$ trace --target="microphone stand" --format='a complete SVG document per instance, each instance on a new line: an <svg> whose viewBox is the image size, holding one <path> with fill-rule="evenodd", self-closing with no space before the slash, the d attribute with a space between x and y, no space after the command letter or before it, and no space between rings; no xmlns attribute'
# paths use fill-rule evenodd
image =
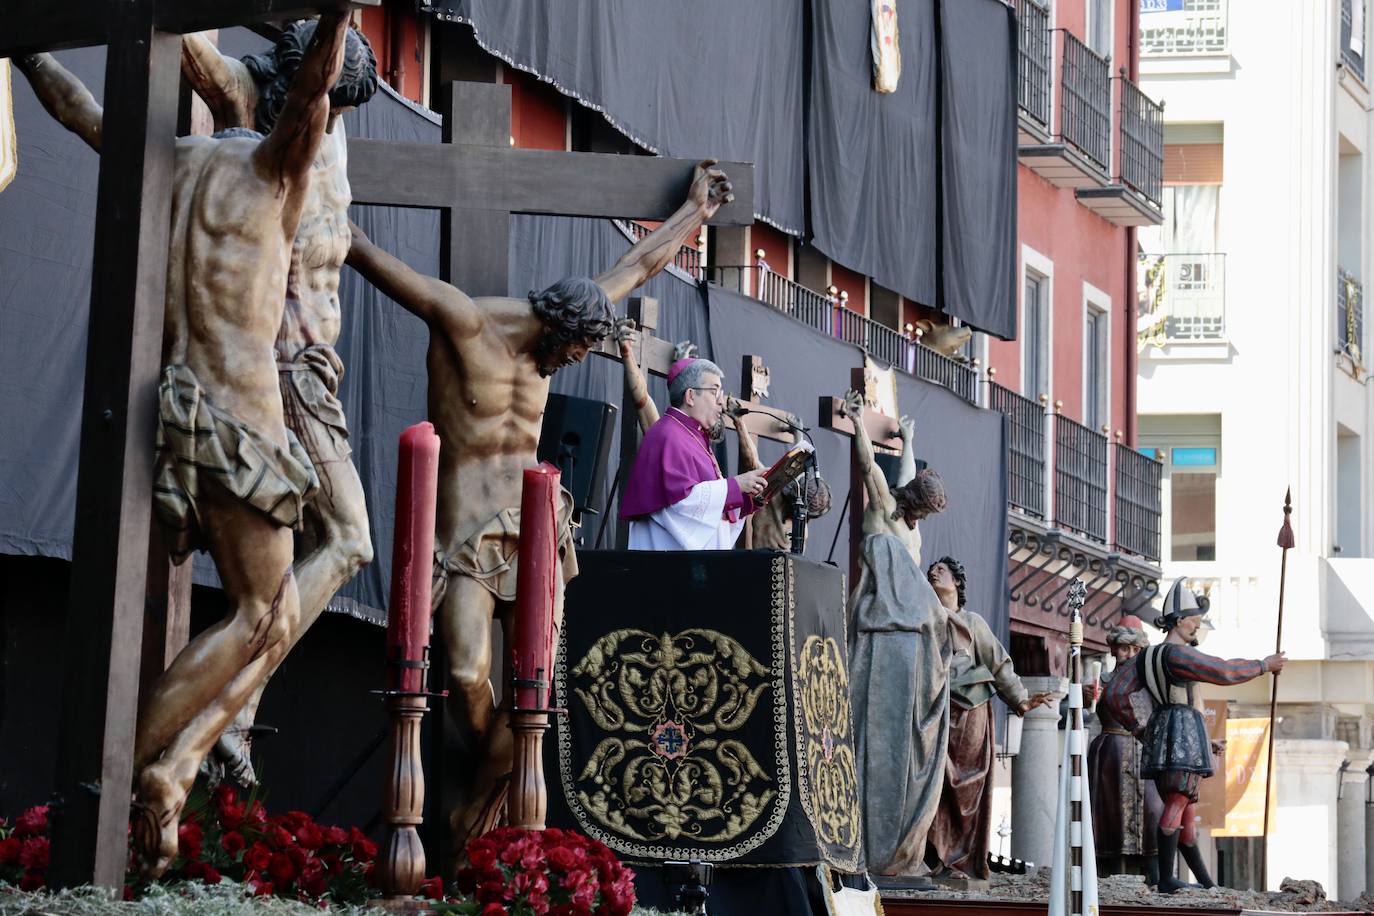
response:
<svg viewBox="0 0 1374 916"><path fill-rule="evenodd" d="M807 428L787 418L773 417L800 434L811 447L806 460L803 473L792 483L799 486L792 509L790 544L790 553L801 555L804 551L808 514L807 501L816 477L819 473L818 456L815 445ZM740 406L733 412L736 417L757 412Z"/></svg>

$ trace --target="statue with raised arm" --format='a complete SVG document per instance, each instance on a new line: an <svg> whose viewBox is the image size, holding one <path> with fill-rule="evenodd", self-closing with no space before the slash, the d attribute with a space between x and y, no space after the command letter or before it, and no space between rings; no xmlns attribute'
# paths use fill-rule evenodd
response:
<svg viewBox="0 0 1374 916"><path fill-rule="evenodd" d="M948 612L921 571L919 520L946 507L942 483L934 470L915 471L912 424L903 421L903 484L892 491L874 458L872 444L863 421L864 401L861 392L849 391L841 409L854 425L855 456L867 496L859 579L851 596L849 627L850 683L866 851L870 870L885 875L924 875L927 837L936 816L944 780L949 729L949 668L952 650Z"/></svg>
<svg viewBox="0 0 1374 916"><path fill-rule="evenodd" d="M371 561L373 553L362 486L352 461L347 424L337 392L344 367L334 348L341 331L339 276L352 240L346 216L352 196L347 176L347 142L341 114L367 101L378 88L375 56L363 33L350 29L346 41L342 73L329 93L330 112L325 136L314 159L287 272L284 310L275 348L285 420L315 466L321 488L306 506L305 524L297 548L294 570L300 601L301 633L310 627L339 588ZM182 73L210 110L216 130L251 129L265 135L273 130L316 24L312 19L288 25L270 51L236 60L223 54L201 34L183 36ZM214 746L214 756L230 778L246 787L256 784L249 739L265 681Z"/></svg>
<svg viewBox="0 0 1374 916"><path fill-rule="evenodd" d="M385 294L429 324L429 416L442 440L438 493L434 599L450 670L452 710L474 735L482 751L471 802L452 817L457 848L499 821L513 748L504 710L496 710L491 682L491 624L499 620L508 637L515 590L522 474L537 464L536 452L551 376L560 368L579 362L614 329L613 304L663 269L702 223L733 197L727 177L709 160L697 166L687 200L666 222L629 249L612 268L596 278L568 278L525 298L485 297L473 299L449 284L420 274L370 242L355 225L348 263ZM566 493L560 516L564 582L577 573L570 528L572 501ZM555 620L561 622L562 588L556 595Z"/></svg>
<svg viewBox="0 0 1374 916"><path fill-rule="evenodd" d="M177 827L186 796L206 753L293 642L300 625L299 597L292 569L293 531L319 482L311 460L285 425L274 346L282 320L292 247L311 180L311 169L330 122L329 92L341 70L348 27L346 13L322 16L268 136L241 131L177 139L166 296L155 490L155 511L168 530L174 558L182 561L193 548L206 547L216 563L230 610L226 619L192 639L141 701L135 744L136 795L133 842L144 872L161 875L178 851ZM85 87L46 53L17 61L47 110L99 151L103 111Z"/></svg>

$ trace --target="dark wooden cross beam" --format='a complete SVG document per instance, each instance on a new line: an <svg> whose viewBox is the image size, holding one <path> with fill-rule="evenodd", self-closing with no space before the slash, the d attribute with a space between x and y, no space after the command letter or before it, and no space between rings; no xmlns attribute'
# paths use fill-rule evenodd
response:
<svg viewBox="0 0 1374 916"><path fill-rule="evenodd" d="M61 721L56 762L50 886L95 883L117 889L124 883L143 619L148 580L156 387L160 364L180 67L180 34L357 5L337 0L61 0L6 0L0 32L0 58L89 45L108 45L101 147L72 564L63 647Z"/></svg>
<svg viewBox="0 0 1374 916"><path fill-rule="evenodd" d="M508 256L510 217L515 213L655 220L665 220L684 202L695 160L511 148L509 85L454 81L443 88L443 144L354 139L349 140L349 178L355 203L441 209L444 279L471 296L508 296ZM747 225L753 222L753 165L729 162L720 164L734 186L735 202L720 207L711 225Z"/></svg>
<svg viewBox="0 0 1374 916"><path fill-rule="evenodd" d="M866 495L863 477L859 470L857 458L851 449L849 492L847 499L849 527L849 575L851 588L858 580L860 550L863 540L863 518L866 505ZM871 409L865 409L863 417L864 426L874 447L875 454L892 453L900 454L902 446L898 421L882 415ZM853 438L856 430L852 421L841 412L844 397L821 396L819 405L820 427ZM856 367L851 370L851 388L863 392L865 388L864 368Z"/></svg>

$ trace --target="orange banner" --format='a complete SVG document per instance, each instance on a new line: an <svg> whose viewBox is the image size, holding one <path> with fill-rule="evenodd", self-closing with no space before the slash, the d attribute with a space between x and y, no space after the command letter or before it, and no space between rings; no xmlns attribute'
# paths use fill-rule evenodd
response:
<svg viewBox="0 0 1374 916"><path fill-rule="evenodd" d="M1214 758L1215 773L1212 777L1202 780L1199 790L1199 799L1195 809L1199 827L1203 829L1217 829L1223 827L1227 808L1227 781L1224 776L1227 756L1224 752ZM1205 700L1203 710L1209 740L1220 741L1227 738L1227 700Z"/></svg>
<svg viewBox="0 0 1374 916"><path fill-rule="evenodd" d="M1266 718L1231 719L1226 722L1227 745L1226 758L1226 809L1223 827L1211 831L1214 837L1255 837L1263 835L1264 797L1267 769L1267 756L1270 720ZM1276 811L1276 786L1270 793L1271 812Z"/></svg>

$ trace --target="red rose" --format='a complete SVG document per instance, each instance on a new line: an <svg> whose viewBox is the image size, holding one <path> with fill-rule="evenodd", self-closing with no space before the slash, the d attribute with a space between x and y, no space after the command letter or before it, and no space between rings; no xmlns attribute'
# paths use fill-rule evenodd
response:
<svg viewBox="0 0 1374 916"><path fill-rule="evenodd" d="M236 831L230 831L223 834L220 841L222 847L231 857L242 851L246 848L246 841L242 834Z"/></svg>
<svg viewBox="0 0 1374 916"><path fill-rule="evenodd" d="M522 871L515 875L512 883L515 891L518 895L543 894L548 891L548 883L543 871Z"/></svg>
<svg viewBox="0 0 1374 916"><path fill-rule="evenodd" d="M547 857L550 866L557 871L566 872L577 866L578 860L572 849L565 846L560 846L548 850Z"/></svg>
<svg viewBox="0 0 1374 916"><path fill-rule="evenodd" d="M296 876L298 869L289 856L281 852L272 854L270 862L267 868L267 872L270 877L284 885L288 883Z"/></svg>
<svg viewBox="0 0 1374 916"><path fill-rule="evenodd" d="M343 864L340 856L333 854L327 854L321 857L322 865L330 876L337 876L343 871Z"/></svg>
<svg viewBox="0 0 1374 916"><path fill-rule="evenodd" d="M203 877L208 864L201 861L196 861L188 864L185 868L183 873L186 878L194 880Z"/></svg>
<svg viewBox="0 0 1374 916"><path fill-rule="evenodd" d="M439 876L434 876L424 880L421 884L419 890L421 896L431 900L442 900L444 896L443 878Z"/></svg>
<svg viewBox="0 0 1374 916"><path fill-rule="evenodd" d="M202 878L203 882L208 885L219 884L222 879L221 873L211 865L206 864L203 871Z"/></svg>
<svg viewBox="0 0 1374 916"><path fill-rule="evenodd" d="M254 801L249 806L245 814L245 820L251 825L255 827L262 828L266 823L267 818L265 810L260 803Z"/></svg>
<svg viewBox="0 0 1374 916"><path fill-rule="evenodd" d="M498 903L488 903L481 912L481 916L507 916L507 911L505 907Z"/></svg>
<svg viewBox="0 0 1374 916"><path fill-rule="evenodd" d="M203 832L199 824L194 821L186 821L179 826L178 833L179 850L182 856L189 860L200 859L203 839Z"/></svg>
<svg viewBox="0 0 1374 916"><path fill-rule="evenodd" d="M245 853L242 860L245 868L255 871L261 871L267 868L270 862L272 855L271 851L267 845L259 841L252 844Z"/></svg>
<svg viewBox="0 0 1374 916"><path fill-rule="evenodd" d="M323 827L324 841L326 845L341 845L348 842L348 833L341 828L333 825L328 827Z"/></svg>
<svg viewBox="0 0 1374 916"><path fill-rule="evenodd" d="M39 805L31 808L16 818L14 835L21 837L37 835L46 829L48 825L47 815L49 810L47 805Z"/></svg>
<svg viewBox="0 0 1374 916"><path fill-rule="evenodd" d="M272 882L257 881L250 883L251 896L272 896L275 892L275 888Z"/></svg>
<svg viewBox="0 0 1374 916"><path fill-rule="evenodd" d="M135 899L133 887L127 885L123 888L122 895L122 899L126 902L131 902Z"/></svg>
<svg viewBox="0 0 1374 916"><path fill-rule="evenodd" d="M534 843L530 843L521 853L519 860L520 867L525 870L542 872L547 861L544 850Z"/></svg>
<svg viewBox="0 0 1374 916"><path fill-rule="evenodd" d="M317 898L324 897L328 892L328 883L323 873L306 876L302 876L298 883L302 892L310 897Z"/></svg>
<svg viewBox="0 0 1374 916"><path fill-rule="evenodd" d="M325 844L324 832L314 823L306 823L299 826L296 830L297 841L301 847L310 850L316 850Z"/></svg>
<svg viewBox="0 0 1374 916"><path fill-rule="evenodd" d="M569 835L567 832L558 828L546 828L543 832L543 841L546 847L552 845L561 845Z"/></svg>
<svg viewBox="0 0 1374 916"><path fill-rule="evenodd" d="M484 881L479 884L475 894L477 902L486 904L495 903L503 903L513 897L503 880Z"/></svg>
<svg viewBox="0 0 1374 916"><path fill-rule="evenodd" d="M546 916L550 908L550 902L548 898L541 894L531 894L525 899L525 904L532 912L536 916Z"/></svg>
<svg viewBox="0 0 1374 916"><path fill-rule="evenodd" d="M280 826L273 826L266 831L269 844L278 849L284 849L294 844L294 839L289 831Z"/></svg>
<svg viewBox="0 0 1374 916"><path fill-rule="evenodd" d="M353 839L352 846L353 857L360 862L371 862L376 855L378 850L376 844L365 836L359 833L357 837Z"/></svg>
<svg viewBox="0 0 1374 916"><path fill-rule="evenodd" d="M245 819L245 810L242 805L230 804L219 809L219 819L222 826L228 830L237 830L242 826Z"/></svg>
<svg viewBox="0 0 1374 916"><path fill-rule="evenodd" d="M481 869L489 868L497 862L498 848L495 843L483 838L479 838L469 843L467 850L467 856L470 863L474 868Z"/></svg>
<svg viewBox="0 0 1374 916"><path fill-rule="evenodd" d="M35 836L27 838L23 841L18 857L19 864L28 870L43 870L48 866L50 857L50 842L47 837Z"/></svg>
<svg viewBox="0 0 1374 916"><path fill-rule="evenodd" d="M17 837L13 836L0 841L0 864L11 864L18 861L21 848L21 840Z"/></svg>
<svg viewBox="0 0 1374 916"><path fill-rule="evenodd" d="M38 890L45 886L44 876L40 873L32 872L25 872L21 878L19 886L22 891L30 892Z"/></svg>
<svg viewBox="0 0 1374 916"><path fill-rule="evenodd" d="M221 810L229 806L234 805L237 801L237 792L233 787L226 783L221 783L215 790L213 794L213 800L217 808Z"/></svg>

